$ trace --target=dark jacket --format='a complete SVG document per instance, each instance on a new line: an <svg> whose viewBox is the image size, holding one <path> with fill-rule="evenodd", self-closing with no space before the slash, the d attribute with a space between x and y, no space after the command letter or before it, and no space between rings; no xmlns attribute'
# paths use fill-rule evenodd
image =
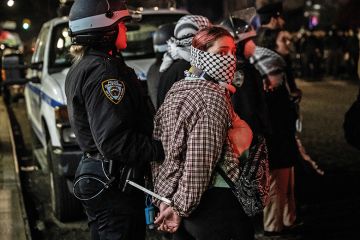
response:
<svg viewBox="0 0 360 240"><path fill-rule="evenodd" d="M232 100L235 112L238 114L241 119L248 123L254 134L261 135L268 135L271 131L268 116L268 110L266 104L265 93L263 89L263 83L260 74L251 63L247 59L244 62L238 65L238 69L243 75L243 82L240 87L236 87L236 91L232 97Z"/></svg>
<svg viewBox="0 0 360 240"><path fill-rule="evenodd" d="M184 79L185 76L184 71L189 69L191 67L190 63L185 60L181 59L179 59L174 61L168 69L164 72L160 74L160 79L157 98L157 103L158 109L164 101L166 95L169 90L174 83L182 79Z"/></svg>
<svg viewBox="0 0 360 240"><path fill-rule="evenodd" d="M159 160L162 156L162 147L160 143L152 140L152 135L153 125L152 121L153 117L147 104L145 95L141 90L140 84L133 70L127 66L122 59L111 56L103 52L94 50L89 50L80 62L73 65L66 78L65 89L67 100L69 117L71 125L75 133L77 141L82 151L91 153L94 152L99 152L107 159L113 160L118 163L122 163L132 167L140 167L153 160Z"/></svg>
<svg viewBox="0 0 360 240"><path fill-rule="evenodd" d="M157 60L155 63L150 66L147 76L147 81L146 81L148 89L148 93L154 107L157 109L157 97L160 79L160 73L159 71L161 64L162 61Z"/></svg>
<svg viewBox="0 0 360 240"><path fill-rule="evenodd" d="M269 112L269 118L270 120L272 133L266 138L269 152L269 163L270 169L276 169L285 168L293 166L299 157L299 153L295 137L296 130L295 126L295 122L297 118L296 106L290 99L289 92L285 84L283 84L271 92L266 92L266 99Z"/></svg>

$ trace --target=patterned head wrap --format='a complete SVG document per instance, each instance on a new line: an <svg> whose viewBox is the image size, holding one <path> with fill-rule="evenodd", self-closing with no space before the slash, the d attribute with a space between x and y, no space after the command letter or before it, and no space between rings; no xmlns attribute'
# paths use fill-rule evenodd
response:
<svg viewBox="0 0 360 240"><path fill-rule="evenodd" d="M231 84L234 78L234 74L236 69L236 57L233 55L228 55L216 54L207 52L191 47L191 54L190 61L191 65L207 73L211 77L215 80L221 82L225 82Z"/></svg>
<svg viewBox="0 0 360 240"><path fill-rule="evenodd" d="M272 89L277 87L282 84L283 80L285 76L285 71L286 63L280 55L273 51L269 49L257 46L256 46L254 54L250 57L250 61L260 73L263 79L264 89Z"/></svg>
<svg viewBox="0 0 360 240"><path fill-rule="evenodd" d="M191 45L191 41L193 36L200 30L211 25L210 21L205 17L198 15L187 15L180 18L175 27L174 32L174 37L182 43L182 44L187 45ZM191 40L189 41L183 42L185 41L183 40Z"/></svg>
<svg viewBox="0 0 360 240"><path fill-rule="evenodd" d="M170 66L174 60L179 59L183 59L190 62L190 48L194 35L200 30L206 27L211 26L211 24L208 18L198 15L186 15L179 19L175 27L174 32L174 37L170 38L167 42L168 48L167 52L164 56L162 64L160 67L160 72L166 71Z"/></svg>

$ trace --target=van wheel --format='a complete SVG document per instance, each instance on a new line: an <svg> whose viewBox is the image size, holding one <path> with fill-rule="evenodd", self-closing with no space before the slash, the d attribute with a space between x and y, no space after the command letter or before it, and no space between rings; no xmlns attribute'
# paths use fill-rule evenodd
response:
<svg viewBox="0 0 360 240"><path fill-rule="evenodd" d="M48 141L47 146L47 157L49 169L50 185L51 207L54 214L57 219L63 222L67 222L69 221L76 220L83 216L82 206L80 201L74 197L74 195L70 191L67 183L68 179L63 176L59 174L59 168L60 164L57 159L53 157L53 149L51 145L50 141Z"/></svg>
<svg viewBox="0 0 360 240"><path fill-rule="evenodd" d="M28 155L31 157L30 160L31 165L37 166L38 167L43 170L37 155L36 152L39 149L43 149L41 144L36 135L32 127L30 127L30 131L31 147L31 153Z"/></svg>

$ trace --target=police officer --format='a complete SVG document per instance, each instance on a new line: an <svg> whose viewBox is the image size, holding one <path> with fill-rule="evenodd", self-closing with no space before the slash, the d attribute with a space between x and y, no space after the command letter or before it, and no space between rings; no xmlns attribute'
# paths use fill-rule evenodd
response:
<svg viewBox="0 0 360 240"><path fill-rule="evenodd" d="M125 64L119 52L126 47L126 28L124 22L131 17L123 0L77 0L72 7L69 16L69 26L73 45L71 51L75 57L75 61L68 73L65 85L70 123L76 135L77 141L84 154L76 173L74 184L74 195L81 199L87 215L92 239L129 239L140 240L145 238L144 197L141 192L123 183L128 177L140 184L144 184L144 177L150 161L162 160L164 155L161 143L156 141L152 140L152 114L148 107L145 94L141 90L140 84L133 70Z"/></svg>

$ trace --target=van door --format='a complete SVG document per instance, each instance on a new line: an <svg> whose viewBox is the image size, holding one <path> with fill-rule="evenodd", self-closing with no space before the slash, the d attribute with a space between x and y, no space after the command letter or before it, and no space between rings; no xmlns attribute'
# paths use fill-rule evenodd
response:
<svg viewBox="0 0 360 240"><path fill-rule="evenodd" d="M28 101L30 101L30 105L27 110L36 133L40 139L43 139L44 135L43 131L41 127L41 117L40 112L42 101L43 94L41 86L41 82L39 83L29 82L28 86L29 97ZM42 81L43 72L45 57L46 44L49 34L49 29L50 29L49 25L44 25L40 32L37 40L35 46L35 50L31 60L32 69L30 74L32 77L37 76Z"/></svg>

